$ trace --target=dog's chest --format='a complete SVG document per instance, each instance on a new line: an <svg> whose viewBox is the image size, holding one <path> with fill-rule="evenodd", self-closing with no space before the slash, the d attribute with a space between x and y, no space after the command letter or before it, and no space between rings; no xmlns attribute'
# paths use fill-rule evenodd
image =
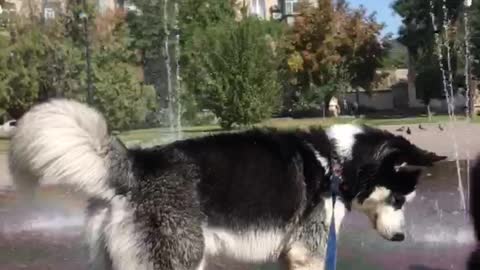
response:
<svg viewBox="0 0 480 270"><path fill-rule="evenodd" d="M269 230L250 230L242 232L236 232L229 230L220 228L204 227L203 229L205 240L205 250L207 254L212 256L219 255L230 257L240 261L251 262L265 262L277 259L282 249L281 245L285 234L280 230L273 229Z"/></svg>

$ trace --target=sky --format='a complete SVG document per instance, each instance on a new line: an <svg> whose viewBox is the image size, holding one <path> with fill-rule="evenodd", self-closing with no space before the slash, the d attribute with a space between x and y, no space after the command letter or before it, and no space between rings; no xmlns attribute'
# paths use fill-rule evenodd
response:
<svg viewBox="0 0 480 270"><path fill-rule="evenodd" d="M352 7L357 7L363 5L367 9L368 13L376 12L377 21L385 24L385 27L382 33L384 34L391 33L395 36L397 35L399 27L401 26L401 18L397 15L393 11L390 6L393 0L348 0L348 1Z"/></svg>

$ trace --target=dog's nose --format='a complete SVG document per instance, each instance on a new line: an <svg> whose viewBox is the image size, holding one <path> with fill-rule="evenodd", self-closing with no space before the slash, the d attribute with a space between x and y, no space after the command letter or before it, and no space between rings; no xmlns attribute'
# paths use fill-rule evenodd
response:
<svg viewBox="0 0 480 270"><path fill-rule="evenodd" d="M394 241L403 241L405 239L405 235L402 233L397 233L395 234L394 234L392 238L389 240Z"/></svg>

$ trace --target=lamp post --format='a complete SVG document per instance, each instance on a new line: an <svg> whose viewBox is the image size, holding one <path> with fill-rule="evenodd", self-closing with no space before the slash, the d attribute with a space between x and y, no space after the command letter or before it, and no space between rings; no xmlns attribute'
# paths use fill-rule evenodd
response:
<svg viewBox="0 0 480 270"><path fill-rule="evenodd" d="M91 62L90 41L89 42L88 19L87 8L88 8L86 0L82 0L83 4L83 11L79 14L79 18L83 21L84 34L85 50L86 64L87 86L87 102L89 105L93 105L93 88L92 81Z"/></svg>

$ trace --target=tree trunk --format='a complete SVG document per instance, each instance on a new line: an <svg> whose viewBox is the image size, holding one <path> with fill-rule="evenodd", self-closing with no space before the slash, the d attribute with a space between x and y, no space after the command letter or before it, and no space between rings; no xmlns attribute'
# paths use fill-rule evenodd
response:
<svg viewBox="0 0 480 270"><path fill-rule="evenodd" d="M430 103L427 103L426 108L427 106L427 112L428 118L431 123L432 120L432 116L431 112Z"/></svg>
<svg viewBox="0 0 480 270"><path fill-rule="evenodd" d="M414 53L411 48L410 50L409 48L408 55L408 73L407 77L408 81L408 95L409 107L414 107L416 103L416 90L415 81L416 77L415 58Z"/></svg>
<svg viewBox="0 0 480 270"><path fill-rule="evenodd" d="M360 96L359 87L356 87L355 91L356 99L355 103L353 107L354 107L354 110L355 118L358 118L359 116L360 100Z"/></svg>

